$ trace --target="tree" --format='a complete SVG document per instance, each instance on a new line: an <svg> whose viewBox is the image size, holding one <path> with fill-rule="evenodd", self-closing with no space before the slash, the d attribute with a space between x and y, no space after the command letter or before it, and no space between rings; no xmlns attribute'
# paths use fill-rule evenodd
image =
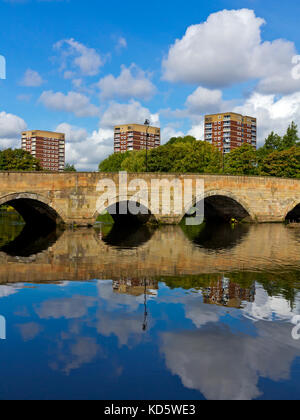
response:
<svg viewBox="0 0 300 420"><path fill-rule="evenodd" d="M146 153L143 149L142 151L135 151L130 153L129 156L124 159L121 165L121 169L122 171L126 171L130 173L145 172L146 172Z"/></svg>
<svg viewBox="0 0 300 420"><path fill-rule="evenodd" d="M148 168L149 172L157 172L168 173L172 172L195 173L219 173L221 168L221 155L219 151L207 142L197 141L193 137L192 140L187 140L186 142L178 141L173 142L148 151ZM101 163L99 167L101 171L115 171L142 172L146 172L146 154L145 150L129 152L122 155L113 155Z"/></svg>
<svg viewBox="0 0 300 420"><path fill-rule="evenodd" d="M276 150L280 150L280 149L282 146L282 138L278 135L276 134L272 131L271 133L265 141L265 147L267 151L272 152Z"/></svg>
<svg viewBox="0 0 300 420"><path fill-rule="evenodd" d="M130 152L125 152L127 153L115 153L111 155L100 163L99 166L99 171L102 172L118 172L122 170L121 167L123 162L126 158L130 156Z"/></svg>
<svg viewBox="0 0 300 420"><path fill-rule="evenodd" d="M165 144L169 145L173 145L179 143L195 143L197 141L195 137L191 136L187 136L183 137L173 137Z"/></svg>
<svg viewBox="0 0 300 420"><path fill-rule="evenodd" d="M225 158L225 173L233 175L256 175L258 171L258 159L256 150L252 146L248 144L244 144L244 145L231 151Z"/></svg>
<svg viewBox="0 0 300 420"><path fill-rule="evenodd" d="M292 147L297 146L299 145L298 128L297 126L293 121L289 127L288 126L287 132L283 138L280 150L286 150Z"/></svg>
<svg viewBox="0 0 300 420"><path fill-rule="evenodd" d="M260 174L266 176L283 177L296 178L300 178L300 147L295 146L287 150L280 151L276 151L272 153L265 158L261 164L260 170Z"/></svg>
<svg viewBox="0 0 300 420"><path fill-rule="evenodd" d="M174 162L174 168L175 172L192 173L220 173L222 165L222 156L220 152L215 147L210 144L206 142L201 141L197 141L193 144L189 144L185 145L185 154L183 158Z"/></svg>
<svg viewBox="0 0 300 420"><path fill-rule="evenodd" d="M157 148L152 150L149 154L148 159L148 170L151 172L171 172L174 164L174 159L176 159L174 151L174 146L166 144L166 145ZM179 151L179 149L176 150Z"/></svg>
<svg viewBox="0 0 300 420"><path fill-rule="evenodd" d="M72 165L68 163L65 165L65 167L64 171L67 172L77 172L77 171L74 165Z"/></svg>
<svg viewBox="0 0 300 420"><path fill-rule="evenodd" d="M21 149L17 149L13 150L12 148L0 151L0 171L41 171L42 169L41 165L38 159L37 159L28 152Z"/></svg>

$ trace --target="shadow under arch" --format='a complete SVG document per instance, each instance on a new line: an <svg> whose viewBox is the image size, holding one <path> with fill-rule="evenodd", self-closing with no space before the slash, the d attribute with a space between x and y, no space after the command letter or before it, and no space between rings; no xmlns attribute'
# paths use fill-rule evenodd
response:
<svg viewBox="0 0 300 420"><path fill-rule="evenodd" d="M133 225L114 224L109 234L102 239L105 244L115 248L122 249L130 249L137 248L148 242L152 237L157 227L153 225L137 224Z"/></svg>
<svg viewBox="0 0 300 420"><path fill-rule="evenodd" d="M300 223L300 203L298 204L294 203L287 211L285 219L286 222L299 223Z"/></svg>
<svg viewBox="0 0 300 420"><path fill-rule="evenodd" d="M6 244L0 248L0 252L2 252L10 256L15 257L30 257L45 251L57 241L63 233L63 229L56 227L53 230L50 226L46 226L40 229L32 229L31 225L26 224L20 234L12 241Z"/></svg>
<svg viewBox="0 0 300 420"><path fill-rule="evenodd" d="M137 248L150 240L153 234L156 229L157 221L150 211L145 205L131 201L120 200L106 208L106 212L109 213L113 220L110 231L106 235L102 235L101 226L96 228L100 231L100 236L104 243L110 246L121 249L126 249ZM132 209L131 205L135 205L134 209Z"/></svg>
<svg viewBox="0 0 300 420"><path fill-rule="evenodd" d="M241 243L249 233L250 225L246 224L239 224L234 226L228 223L223 223L218 221L214 223L209 222L205 223L200 226L185 226L184 223L180 225L187 238L196 246L211 251L218 251L232 249Z"/></svg>
<svg viewBox="0 0 300 420"><path fill-rule="evenodd" d="M211 192L206 192L204 197L198 198L194 201L193 206L199 208L199 210L204 208L204 217L205 221L212 222L210 221L228 222L232 220L232 217L238 221L250 221L254 220L254 217L246 204L241 199L236 197L232 194L228 192L218 191L209 191ZM186 209L186 213L184 217L186 217L192 205Z"/></svg>
<svg viewBox="0 0 300 420"><path fill-rule="evenodd" d="M245 204L230 193L219 191L211 191L206 193L204 198L200 199L195 205L200 211L204 209L204 221L206 222L199 226L186 226L184 218L181 224L181 226L186 236L196 245L209 250L214 250L231 249L238 245L249 232L249 226L246 224L240 224L234 225L230 222L234 219L239 222L244 221L252 221L253 219Z"/></svg>
<svg viewBox="0 0 300 420"><path fill-rule="evenodd" d="M63 225L64 221L61 215L50 205L49 200L42 196L34 193L22 193L10 194L0 198L0 206L5 205L11 206L21 215L26 224L36 228L41 227L52 227L53 229L58 225Z"/></svg>
<svg viewBox="0 0 300 420"><path fill-rule="evenodd" d="M145 205L131 201L125 200L121 200L111 205L104 210L110 214L113 220L116 225L122 225L126 226L130 225L132 226L137 225L141 225L149 223L157 223L155 216L151 212ZM96 217L100 215L98 212Z"/></svg>

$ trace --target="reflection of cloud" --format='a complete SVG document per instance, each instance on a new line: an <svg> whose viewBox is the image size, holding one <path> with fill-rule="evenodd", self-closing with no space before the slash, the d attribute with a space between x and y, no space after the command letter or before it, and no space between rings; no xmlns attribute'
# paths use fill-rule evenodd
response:
<svg viewBox="0 0 300 420"><path fill-rule="evenodd" d="M120 318L120 314L114 316L103 311L99 310L97 314L98 319L97 324L97 331L102 335L106 337L113 335L117 337L119 342L119 346L129 346L129 341L134 341L135 344L142 340L144 334L142 329L143 323L143 317L141 313L130 314L124 313Z"/></svg>
<svg viewBox="0 0 300 420"><path fill-rule="evenodd" d="M23 284L16 284L11 286L1 285L0 288L0 298L7 297L11 295L16 294L19 290L23 288Z"/></svg>
<svg viewBox="0 0 300 420"><path fill-rule="evenodd" d="M254 337L234 334L227 328L216 325L195 331L186 331L175 333L163 333L161 351L165 356L167 366L174 375L178 375L187 388L199 390L208 399L219 399L223 400L242 399L253 399L260 396L258 385L259 377L269 378L274 381L285 380L289 378L291 364L299 354L300 342L293 340L291 336L291 325L281 323L268 323L260 321L256 324L258 336Z"/></svg>
<svg viewBox="0 0 300 420"><path fill-rule="evenodd" d="M120 346L129 346L129 342L133 341L136 343L142 340L144 334L142 329L143 323L143 312L138 310L144 302L144 296L136 296L114 293L111 281L98 281L98 291L100 299L104 301L104 305L100 305L97 314L97 319L96 323L97 331L104 336L108 337L111 335L115 335L118 339ZM120 311L122 311L122 315L120 317Z"/></svg>
<svg viewBox="0 0 300 420"><path fill-rule="evenodd" d="M40 318L45 319L53 318L55 319L64 318L69 319L82 318L87 312L88 308L94 306L96 299L92 297L86 296L79 296L73 296L72 298L62 299L49 300L42 303L39 308L36 309L36 312Z"/></svg>
<svg viewBox="0 0 300 420"><path fill-rule="evenodd" d="M209 323L213 322L217 322L224 311L219 308L214 306L204 305L194 300L189 303L191 304L186 304L185 306L186 318L190 319L194 324L197 328L199 328Z"/></svg>
<svg viewBox="0 0 300 420"><path fill-rule="evenodd" d="M143 304L143 296L136 297L132 295L126 294L118 294L113 291L113 281L98 281L98 294L101 299L105 300L106 306L106 310L112 311L123 308L130 312L136 311L139 307L142 302Z"/></svg>
<svg viewBox="0 0 300 420"><path fill-rule="evenodd" d="M185 313L186 318L191 320L196 327L200 328L205 325L212 322L217 322L221 316L225 314L226 310L221 307L216 306L212 305L203 305L202 292L200 291L193 290L193 293L183 295L174 293L167 295L161 296L157 299L159 303L178 304L182 305L184 307Z"/></svg>
<svg viewBox="0 0 300 420"><path fill-rule="evenodd" d="M64 281L60 282L57 286L61 287L65 287L69 286L70 282L68 281Z"/></svg>
<svg viewBox="0 0 300 420"><path fill-rule="evenodd" d="M247 317L253 320L262 320L271 321L275 319L278 320L291 320L294 315L300 312L292 309L289 302L281 296L276 296L272 297L268 295L261 285L256 285L256 292L255 301L252 303L246 303L242 313Z"/></svg>
<svg viewBox="0 0 300 420"><path fill-rule="evenodd" d="M43 327L40 325L36 323L32 322L33 323L21 324L17 325L17 326L19 329L22 337L24 341L28 341L32 340L38 336L43 330Z"/></svg>
<svg viewBox="0 0 300 420"><path fill-rule="evenodd" d="M103 352L100 346L97 344L96 339L88 337L77 337L74 343L66 340L70 337L64 337L64 339L59 342L58 349L58 353L56 361L50 364L50 367L55 370L59 370L62 371L68 375L71 371L80 368L83 364L87 364L92 362L98 355L103 356Z"/></svg>

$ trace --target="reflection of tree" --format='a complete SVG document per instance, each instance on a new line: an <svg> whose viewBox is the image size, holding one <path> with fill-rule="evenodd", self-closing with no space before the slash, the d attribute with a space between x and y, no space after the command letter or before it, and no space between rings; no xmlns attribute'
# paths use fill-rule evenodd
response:
<svg viewBox="0 0 300 420"><path fill-rule="evenodd" d="M0 247L1 247L8 243L13 241L22 231L24 227L24 222L21 216L15 211L10 211L10 209L5 208L1 207L0 210Z"/></svg>
<svg viewBox="0 0 300 420"><path fill-rule="evenodd" d="M294 307L296 295L300 288L300 272L296 270L284 272L280 271L268 272L240 272L226 273L225 277L228 278L231 284L236 286L242 290L251 291L252 296L253 284L256 282L260 283L270 297L275 296L282 296L289 302L291 307ZM194 276L162 277L161 280L165 282L167 286L172 289L181 288L188 290L195 289L205 291L212 287L217 287L218 282L222 279L222 274L204 274L202 275Z"/></svg>

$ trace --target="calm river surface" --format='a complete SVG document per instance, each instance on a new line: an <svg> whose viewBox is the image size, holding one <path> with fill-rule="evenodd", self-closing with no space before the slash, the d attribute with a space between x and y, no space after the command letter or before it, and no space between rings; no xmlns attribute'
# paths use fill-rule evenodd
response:
<svg viewBox="0 0 300 420"><path fill-rule="evenodd" d="M98 229L65 230L39 235L24 227L14 213L2 213L0 220L0 315L6 319L6 340L0 340L0 399L144 399L300 399L300 339L300 329L291 322L296 315L300 315L300 230L278 225L229 226L224 225L191 229L184 227L141 228L125 231L102 224Z"/></svg>

